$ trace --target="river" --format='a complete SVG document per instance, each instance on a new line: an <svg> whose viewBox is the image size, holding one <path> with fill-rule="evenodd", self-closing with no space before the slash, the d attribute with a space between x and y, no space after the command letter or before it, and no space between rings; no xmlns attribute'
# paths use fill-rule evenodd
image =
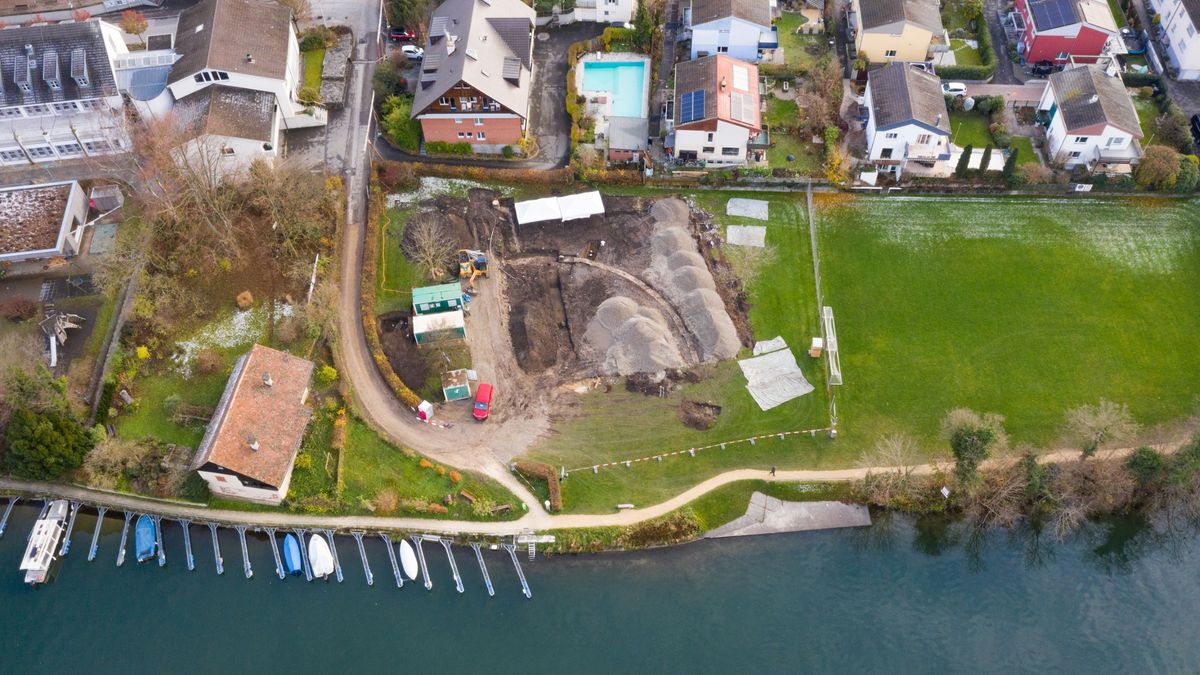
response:
<svg viewBox="0 0 1200 675"><path fill-rule="evenodd" d="M526 601L506 553L485 552L497 595L489 599L470 549L455 549L467 592L457 594L442 547L425 546L434 584L431 593L413 581L398 590L380 539L366 542L376 584L367 587L353 538L337 538L345 583L278 579L265 537L249 538L254 577L245 579L236 533L222 531L225 575L216 576L208 530L191 528L197 570L186 570L179 524L164 527L168 564L114 565L122 519L108 515L96 561L86 560L95 518L85 511L76 524L72 547L51 584L33 590L23 584L17 565L37 509L19 505L0 544L0 672L300 672L485 670L493 672L930 672L1031 671L1090 672L1193 671L1200 659L1193 618L1200 603L1195 532L1169 540L1128 521L1097 525L1065 543L1033 545L1030 532L996 532L972 542L961 527L891 518L872 528L712 541L648 552L522 559L534 596Z"/></svg>

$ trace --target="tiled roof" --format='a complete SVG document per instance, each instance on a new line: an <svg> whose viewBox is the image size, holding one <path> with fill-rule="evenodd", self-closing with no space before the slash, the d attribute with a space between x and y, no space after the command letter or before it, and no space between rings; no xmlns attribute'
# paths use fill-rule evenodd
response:
<svg viewBox="0 0 1200 675"><path fill-rule="evenodd" d="M0 30L0 106L28 105L114 96L117 92L111 64L98 20L85 22L15 28ZM48 53L56 56L59 86L56 90L46 80L46 61ZM72 76L80 68L84 68L88 84L82 87ZM17 77L28 83L31 91L25 93L17 81ZM27 45L32 47L32 60L28 56Z"/></svg>
<svg viewBox="0 0 1200 675"><path fill-rule="evenodd" d="M884 129L915 122L943 131L946 135L950 133L949 116L939 78L924 70L902 63L894 63L869 72L868 83L871 93L871 112L877 129Z"/></svg>
<svg viewBox="0 0 1200 675"><path fill-rule="evenodd" d="M768 28L771 24L770 0L692 0L691 23L695 26L729 17L735 17Z"/></svg>
<svg viewBox="0 0 1200 675"><path fill-rule="evenodd" d="M273 135L275 116L275 99L273 94L222 85L212 85L178 101L175 110L182 121L195 135L208 134L269 142L274 140Z"/></svg>
<svg viewBox="0 0 1200 675"><path fill-rule="evenodd" d="M193 461L193 469L209 463L274 487L280 486L290 470L312 412L304 402L314 365L311 361L256 344L235 366L219 405ZM263 380L268 374L271 381L270 386Z"/></svg>
<svg viewBox="0 0 1200 675"><path fill-rule="evenodd" d="M1049 82L1056 104L1067 132L1107 123L1139 138L1143 136L1136 111L1120 77L1110 77L1099 67L1092 65L1082 65L1050 75Z"/></svg>
<svg viewBox="0 0 1200 675"><path fill-rule="evenodd" d="M938 0L859 0L862 26L866 31L892 26L905 21L925 28L936 34L940 34L943 29Z"/></svg>
<svg viewBox="0 0 1200 675"><path fill-rule="evenodd" d="M675 122L677 126L717 119L740 125L756 131L761 128L757 65L749 64L723 54L719 54L682 62L676 65L675 80Z"/></svg>
<svg viewBox="0 0 1200 675"><path fill-rule="evenodd" d="M207 69L257 76L282 79L286 73L290 35L293 29L290 9L274 0L204 0L181 13L177 30L175 49L181 56L174 66L172 73L173 82Z"/></svg>

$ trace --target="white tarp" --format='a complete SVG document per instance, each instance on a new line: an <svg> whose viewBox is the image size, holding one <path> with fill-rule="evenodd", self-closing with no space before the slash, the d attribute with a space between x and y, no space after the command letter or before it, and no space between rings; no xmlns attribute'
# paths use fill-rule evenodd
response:
<svg viewBox="0 0 1200 675"><path fill-rule="evenodd" d="M464 314L460 308L453 311L422 315L416 315L412 317L412 327L414 334L425 334L438 331L465 328Z"/></svg>
<svg viewBox="0 0 1200 675"><path fill-rule="evenodd" d="M763 200L738 198L730 198L727 203L727 215L747 217L762 220L768 220L768 202Z"/></svg>
<svg viewBox="0 0 1200 675"><path fill-rule="evenodd" d="M561 214L561 221L566 221L587 218L593 215L603 214L605 212L600 192L592 191L558 198L558 208Z"/></svg>
<svg viewBox="0 0 1200 675"><path fill-rule="evenodd" d="M538 199L514 203L518 223L522 224L552 220L561 220L558 198L553 197Z"/></svg>
<svg viewBox="0 0 1200 675"><path fill-rule="evenodd" d="M798 366L795 358L790 349L782 349L754 357L738 361L739 365L747 380L746 388L763 411L768 410L813 391L813 387L806 379Z"/></svg>
<svg viewBox="0 0 1200 675"><path fill-rule="evenodd" d="M766 228L763 226L749 226L729 225L726 229L726 239L729 244L757 247L765 247L765 242Z"/></svg>
<svg viewBox="0 0 1200 675"><path fill-rule="evenodd" d="M788 346L785 340L782 336L778 336L769 340L755 342L752 352L755 356L784 349Z"/></svg>

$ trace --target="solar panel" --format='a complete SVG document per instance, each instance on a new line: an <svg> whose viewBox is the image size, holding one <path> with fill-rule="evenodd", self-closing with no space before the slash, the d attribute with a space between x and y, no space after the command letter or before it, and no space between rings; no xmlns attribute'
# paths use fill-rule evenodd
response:
<svg viewBox="0 0 1200 675"><path fill-rule="evenodd" d="M703 89L683 94L680 101L680 123L687 123L704 117L704 93Z"/></svg>
<svg viewBox="0 0 1200 675"><path fill-rule="evenodd" d="M755 111L752 97L746 94L735 92L731 94L730 114L734 120L747 123L753 123Z"/></svg>
<svg viewBox="0 0 1200 675"><path fill-rule="evenodd" d="M1031 8L1036 26L1039 30L1050 30L1076 23L1076 19L1073 0L1047 0L1033 4Z"/></svg>

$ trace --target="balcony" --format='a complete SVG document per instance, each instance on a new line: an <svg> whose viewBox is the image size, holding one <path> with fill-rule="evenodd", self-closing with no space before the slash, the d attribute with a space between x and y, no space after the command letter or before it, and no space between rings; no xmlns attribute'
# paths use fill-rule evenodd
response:
<svg viewBox="0 0 1200 675"><path fill-rule="evenodd" d="M750 136L747 142L747 148L751 150L765 150L769 148L770 144L769 128L764 123L759 132Z"/></svg>
<svg viewBox="0 0 1200 675"><path fill-rule="evenodd" d="M495 101L488 103L479 102L471 103L466 103L460 106L451 105L451 112L461 112L465 113L474 112L502 112L502 107Z"/></svg>
<svg viewBox="0 0 1200 675"><path fill-rule="evenodd" d="M914 161L918 161L935 162L941 160L948 160L950 157L950 151L948 143L944 138L939 137L938 139L926 144L908 143L905 149L905 158Z"/></svg>
<svg viewBox="0 0 1200 675"><path fill-rule="evenodd" d="M779 47L778 28L773 26L769 31L760 32L758 47L758 49L774 49Z"/></svg>

